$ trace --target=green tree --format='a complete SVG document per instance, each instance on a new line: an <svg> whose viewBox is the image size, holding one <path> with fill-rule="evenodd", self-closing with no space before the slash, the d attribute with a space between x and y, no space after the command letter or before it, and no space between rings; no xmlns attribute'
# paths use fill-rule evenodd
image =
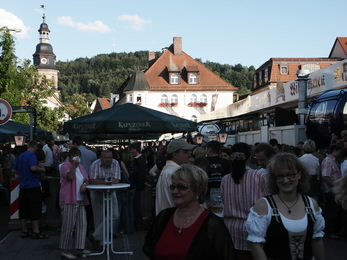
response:
<svg viewBox="0 0 347 260"><path fill-rule="evenodd" d="M69 104L66 106L66 110L68 114L72 119L86 115L90 113L91 113L91 111L89 107L90 97L90 95L84 94L73 94L72 96L68 98L68 100Z"/></svg>
<svg viewBox="0 0 347 260"><path fill-rule="evenodd" d="M4 93L9 91L14 85L14 81L16 72L16 57L14 53L14 42L8 28L2 27L0 30L1 35L0 36L0 46L1 50L0 63L0 94L3 98Z"/></svg>
<svg viewBox="0 0 347 260"><path fill-rule="evenodd" d="M25 60L17 66L17 59L14 53L14 42L12 37L8 30L6 30L1 34L0 41L1 52L0 61L0 93L1 97L9 101L12 106L31 106L36 112L36 118L37 126L44 129L52 131L56 131L61 128L62 123L60 120L63 116L64 111L62 108L52 110L47 107L45 99L48 97L52 96L53 92L50 87L54 84L44 76L39 74L35 66L31 65L29 60ZM27 124L29 123L29 114L24 113L14 114L13 120Z"/></svg>

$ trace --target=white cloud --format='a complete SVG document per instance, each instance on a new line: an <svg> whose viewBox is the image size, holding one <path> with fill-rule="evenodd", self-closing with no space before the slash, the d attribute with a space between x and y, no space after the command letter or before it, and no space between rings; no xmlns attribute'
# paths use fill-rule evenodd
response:
<svg viewBox="0 0 347 260"><path fill-rule="evenodd" d="M58 18L58 23L64 25L77 29L84 32L97 32L102 33L111 32L112 30L111 28L106 25L101 21L98 20L93 22L85 23L74 21L74 19L68 16L62 16Z"/></svg>
<svg viewBox="0 0 347 260"><path fill-rule="evenodd" d="M118 15L118 20L122 21L127 22L130 24L131 29L135 31L139 31L144 29L145 24L150 24L151 22L152 21L145 20L137 15L120 15L119 17Z"/></svg>
<svg viewBox="0 0 347 260"><path fill-rule="evenodd" d="M0 27L8 27L6 28L17 30L21 32L17 32L13 33L16 37L20 38L24 38L26 37L28 33L29 27L25 26L22 20L18 17L12 13L0 8Z"/></svg>

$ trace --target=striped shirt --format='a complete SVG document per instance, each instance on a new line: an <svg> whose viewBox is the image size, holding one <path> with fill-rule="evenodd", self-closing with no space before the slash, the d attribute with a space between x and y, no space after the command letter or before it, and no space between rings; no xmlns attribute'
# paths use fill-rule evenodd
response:
<svg viewBox="0 0 347 260"><path fill-rule="evenodd" d="M235 249L240 250L249 250L248 243L246 240L247 234L246 230L244 226L251 207L253 206L256 200L266 195L265 171L261 169L259 170L248 168L247 169L239 184L235 184L231 174L224 176L221 183L221 189L224 206L224 222L228 229L233 241Z"/></svg>
<svg viewBox="0 0 347 260"><path fill-rule="evenodd" d="M102 167L100 158L99 160L94 161L91 166L90 177L90 179L105 179L106 177L110 177L116 179L121 179L121 176L119 164L117 160L112 159L112 163L111 163L110 167Z"/></svg>

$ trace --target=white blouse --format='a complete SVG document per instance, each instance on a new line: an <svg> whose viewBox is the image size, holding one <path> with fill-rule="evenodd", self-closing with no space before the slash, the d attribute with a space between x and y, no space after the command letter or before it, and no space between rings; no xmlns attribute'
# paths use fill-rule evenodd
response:
<svg viewBox="0 0 347 260"><path fill-rule="evenodd" d="M271 206L265 198L261 198L266 201L268 208L267 215L260 215L251 208L245 226L248 233L247 240L254 243L264 243L266 234L272 218L272 213ZM279 212L280 217L284 226L288 232L293 233L300 233L306 230L308 221L307 218L307 214L301 219L295 220L289 219L284 216ZM309 198L311 208L314 216L316 220L314 224L312 238L320 238L324 236L324 231L325 223L324 219L322 215L322 210L316 211L314 210L314 206L311 198Z"/></svg>
<svg viewBox="0 0 347 260"><path fill-rule="evenodd" d="M78 166L75 171L76 185L76 200L78 201L82 201L84 198L84 196L82 192L81 191L81 187L84 181L83 175L82 174Z"/></svg>

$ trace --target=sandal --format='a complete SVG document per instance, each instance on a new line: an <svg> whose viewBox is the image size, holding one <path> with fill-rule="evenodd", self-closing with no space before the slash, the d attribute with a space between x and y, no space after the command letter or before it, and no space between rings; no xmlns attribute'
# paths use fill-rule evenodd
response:
<svg viewBox="0 0 347 260"><path fill-rule="evenodd" d="M46 234L33 232L31 235L32 238L35 239L47 239L48 237L48 235Z"/></svg>

